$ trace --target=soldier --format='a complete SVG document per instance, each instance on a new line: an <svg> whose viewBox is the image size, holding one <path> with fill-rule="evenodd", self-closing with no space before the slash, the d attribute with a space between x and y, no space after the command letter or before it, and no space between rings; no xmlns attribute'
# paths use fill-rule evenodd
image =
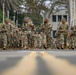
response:
<svg viewBox="0 0 76 75"><path fill-rule="evenodd" d="M66 21L63 17L62 22L62 23L63 24L59 25L58 31L60 36L60 41L61 47L62 49L66 48L67 44L68 33L69 29L69 25L65 23L67 22Z"/></svg>
<svg viewBox="0 0 76 75"><path fill-rule="evenodd" d="M32 23L33 24L32 27L31 33L32 31L31 36L32 34L31 44L32 49L34 47L34 43L35 39L34 36L36 32L36 28L34 24Z"/></svg>
<svg viewBox="0 0 76 75"><path fill-rule="evenodd" d="M32 38L33 32L32 32L34 29L34 25L31 20L32 19L27 18L26 17L25 22L22 26L22 30L27 34L28 44L29 49L31 46L32 48L32 41L33 43Z"/></svg>
<svg viewBox="0 0 76 75"><path fill-rule="evenodd" d="M9 48L10 44L10 40L11 41L10 39L12 34L12 29L11 24L9 19L6 19L4 24L1 26L1 30L3 42L3 48L6 49L8 45Z"/></svg>
<svg viewBox="0 0 76 75"><path fill-rule="evenodd" d="M75 24L72 28L72 36L71 34L72 41L71 39L72 43L72 49L76 48L76 26Z"/></svg>
<svg viewBox="0 0 76 75"><path fill-rule="evenodd" d="M68 45L69 50L70 49L74 49L74 40L73 36L74 38L73 32L73 28L72 26L68 33L68 41L67 39Z"/></svg>
<svg viewBox="0 0 76 75"><path fill-rule="evenodd" d="M49 19L47 19L43 22L45 23L41 25L41 31L43 32L45 39L44 37L45 42L45 44L44 42L45 47L50 48L51 44L50 40L51 38L52 25L50 24Z"/></svg>

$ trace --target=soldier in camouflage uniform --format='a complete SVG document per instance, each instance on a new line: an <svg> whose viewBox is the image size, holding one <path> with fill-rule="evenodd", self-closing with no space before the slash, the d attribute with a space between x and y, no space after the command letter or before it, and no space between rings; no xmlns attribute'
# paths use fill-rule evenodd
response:
<svg viewBox="0 0 76 75"><path fill-rule="evenodd" d="M28 18L26 18L25 22L22 26L22 30L27 34L27 41L29 49L31 46L32 48L32 42L33 44L32 37L33 33L32 30L34 30L34 25L30 19Z"/></svg>
<svg viewBox="0 0 76 75"><path fill-rule="evenodd" d="M4 47L2 46L3 44L2 39L3 41L2 36L2 29L0 25L0 48Z"/></svg>
<svg viewBox="0 0 76 75"><path fill-rule="evenodd" d="M8 47L10 47L10 44L12 32L12 27L9 19L6 19L5 22L1 27L2 38L3 40L2 39L3 43L3 48L6 49Z"/></svg>
<svg viewBox="0 0 76 75"><path fill-rule="evenodd" d="M31 29L31 33L32 31L31 36L31 46L33 49L34 45L34 41L35 37L34 36L36 32L36 28L34 24L32 22L31 27L32 25Z"/></svg>
<svg viewBox="0 0 76 75"><path fill-rule="evenodd" d="M71 36L72 40L71 38L72 44L71 42L72 48L72 49L76 48L76 26L75 24L72 28Z"/></svg>
<svg viewBox="0 0 76 75"><path fill-rule="evenodd" d="M62 49L66 48L67 44L68 33L69 29L69 25L65 23L67 22L66 21L63 17L62 22L61 26L60 24L58 30L60 38L60 42L61 46Z"/></svg>
<svg viewBox="0 0 76 75"><path fill-rule="evenodd" d="M70 49L74 49L74 37L73 39L74 36L73 32L73 28L72 26L68 33L69 37L68 35L68 41L67 39L68 45L69 50Z"/></svg>
<svg viewBox="0 0 76 75"><path fill-rule="evenodd" d="M51 41L51 36L52 26L49 21L49 19L47 19L43 22L45 23L41 25L41 31L43 32L44 36L45 43L43 44L48 48L50 48L51 44L50 39Z"/></svg>
<svg viewBox="0 0 76 75"><path fill-rule="evenodd" d="M14 23L11 23L12 29L13 31L10 43L11 48L18 48L18 28L15 24L14 26Z"/></svg>

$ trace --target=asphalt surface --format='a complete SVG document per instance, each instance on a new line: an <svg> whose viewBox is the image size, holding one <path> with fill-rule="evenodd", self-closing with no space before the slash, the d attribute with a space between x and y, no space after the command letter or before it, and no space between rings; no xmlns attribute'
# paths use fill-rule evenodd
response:
<svg viewBox="0 0 76 75"><path fill-rule="evenodd" d="M13 51L9 51L11 50L7 51L0 51L0 72L1 72L11 67L12 67L18 63L23 57L28 55L32 52L34 51L27 51L29 50L25 51L19 51L21 50ZM70 63L74 65L76 65L76 51L75 50L73 51L74 50L70 51L68 51L64 50L66 51L62 50L57 51L59 50L57 50L53 51L55 50L47 51L48 50L44 51L50 55L52 55L56 57L57 58L64 59L68 61ZM36 58L37 66L37 74L40 75L53 75L53 72L48 69L47 65L43 59L40 55L40 52L42 51L35 51L37 54Z"/></svg>

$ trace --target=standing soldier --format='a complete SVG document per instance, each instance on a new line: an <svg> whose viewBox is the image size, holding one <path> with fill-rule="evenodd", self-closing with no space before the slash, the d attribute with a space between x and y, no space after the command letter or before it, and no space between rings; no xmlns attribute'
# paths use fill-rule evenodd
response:
<svg viewBox="0 0 76 75"><path fill-rule="evenodd" d="M10 44L12 32L12 29L11 24L9 19L6 19L4 24L1 26L1 30L3 42L3 48L6 49L8 45L9 48Z"/></svg>
<svg viewBox="0 0 76 75"><path fill-rule="evenodd" d="M29 49L32 45L31 46L32 42L32 28L34 31L33 27L34 29L34 24L32 22L28 17L27 19L26 17L25 22L22 26L23 33L24 31L27 35L27 40Z"/></svg>
<svg viewBox="0 0 76 75"><path fill-rule="evenodd" d="M45 23L41 25L41 30L43 33L45 38L44 39L46 42L43 44L48 48L50 48L51 44L50 40L51 36L52 26L50 23L49 19L47 19L43 22Z"/></svg>
<svg viewBox="0 0 76 75"><path fill-rule="evenodd" d="M72 29L72 49L76 48L76 25L74 25Z"/></svg>
<svg viewBox="0 0 76 75"><path fill-rule="evenodd" d="M63 24L59 25L58 31L60 36L60 41L61 47L62 49L66 48L67 44L68 34L69 29L69 25L65 23L67 22L66 21L63 17L62 22L62 23Z"/></svg>
<svg viewBox="0 0 76 75"><path fill-rule="evenodd" d="M68 35L68 48L70 49L74 49L74 36L73 32L73 28L72 26L68 33L69 37Z"/></svg>

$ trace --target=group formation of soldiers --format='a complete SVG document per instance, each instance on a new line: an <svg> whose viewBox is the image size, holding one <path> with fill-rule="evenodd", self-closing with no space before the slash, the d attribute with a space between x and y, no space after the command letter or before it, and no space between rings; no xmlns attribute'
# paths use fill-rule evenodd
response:
<svg viewBox="0 0 76 75"><path fill-rule="evenodd" d="M34 48L38 49L39 47L39 49L43 48L47 49L45 48L50 48L51 46L51 37L52 25L50 23L49 19L46 19L42 25L41 23L40 32L38 32L35 26L31 20L32 19L26 18L25 22L22 26L22 30L25 34L26 32L27 40L27 46L25 47L30 48Z"/></svg>
<svg viewBox="0 0 76 75"><path fill-rule="evenodd" d="M7 19L6 18L5 23L0 26L0 48L6 49L10 48L8 49L13 49L17 48L18 50L18 48L23 49L33 49L31 48L36 49L44 49L42 48L49 49L47 48L52 49L63 49L67 48L72 49L70 48L75 49L76 47L76 25L70 28L71 27L67 24L65 19L62 19L62 24L60 24L56 32L56 38L51 37L52 29L52 25L49 20L50 19L45 19L44 24L43 22L40 26L40 32L38 32L36 28L31 19L27 17L25 20L24 24L23 22L22 28L18 28L13 22L10 21L12 20Z"/></svg>
<svg viewBox="0 0 76 75"><path fill-rule="evenodd" d="M18 28L13 22L12 23L10 19L6 19L4 25L3 23L0 27L0 48L6 49L10 48L11 49L19 48L23 49L24 47L24 49L37 48L42 48L42 47L46 48L47 46L45 40L46 42L46 33L48 37L47 41L49 42L48 38L49 40L50 38L51 33L49 36L48 33L50 33L51 29L50 31L51 27L51 25L50 24L46 22L45 25L40 25L42 26L41 31L39 34L36 30L36 29L35 25L33 23L30 18L26 18L24 24L23 22L22 28ZM49 30L47 33L47 28ZM48 45L50 44L48 43L47 43ZM46 32L45 30L46 28Z"/></svg>
<svg viewBox="0 0 76 75"><path fill-rule="evenodd" d="M26 40L23 41L22 38L23 40L25 35L22 33L22 32L20 28L19 29L16 25L15 26L13 22L12 22L8 19L6 19L4 25L3 23L0 27L0 48L6 49L9 48L22 48L23 46L22 42L26 42L24 41Z"/></svg>

